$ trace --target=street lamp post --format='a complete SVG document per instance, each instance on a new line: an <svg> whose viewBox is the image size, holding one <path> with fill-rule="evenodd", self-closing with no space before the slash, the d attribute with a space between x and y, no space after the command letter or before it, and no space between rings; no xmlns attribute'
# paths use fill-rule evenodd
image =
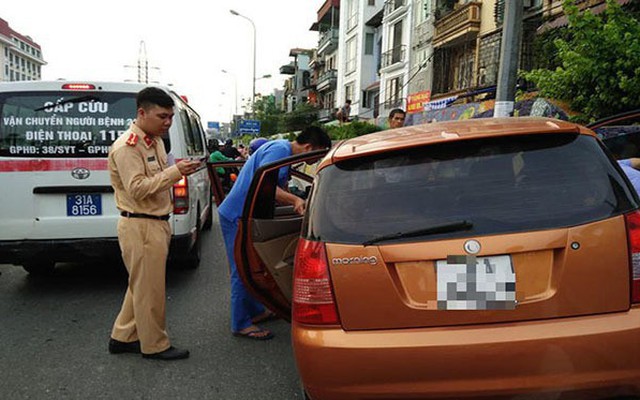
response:
<svg viewBox="0 0 640 400"><path fill-rule="evenodd" d="M224 69L222 69L221 72L227 74L231 75L234 81L234 115L237 115L237 80L235 75L230 72L229 72Z"/></svg>
<svg viewBox="0 0 640 400"><path fill-rule="evenodd" d="M251 23L253 30L253 68L252 91L252 100L251 104L252 108L252 113L255 99L255 94L256 72L256 30L254 22L246 16L241 14L234 10L230 9L230 13L235 16L241 17L247 20Z"/></svg>
<svg viewBox="0 0 640 400"><path fill-rule="evenodd" d="M254 80L257 81L263 79L268 79L272 77L272 75L270 74L266 74L260 77L258 77Z"/></svg>

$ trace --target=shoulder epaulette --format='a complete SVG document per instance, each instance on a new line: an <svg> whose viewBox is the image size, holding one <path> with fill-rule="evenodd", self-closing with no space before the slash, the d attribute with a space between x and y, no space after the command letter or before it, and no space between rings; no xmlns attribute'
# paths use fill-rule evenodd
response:
<svg viewBox="0 0 640 400"><path fill-rule="evenodd" d="M136 145L138 141L138 137L135 133L131 133L126 142L126 144L130 146L134 146Z"/></svg>

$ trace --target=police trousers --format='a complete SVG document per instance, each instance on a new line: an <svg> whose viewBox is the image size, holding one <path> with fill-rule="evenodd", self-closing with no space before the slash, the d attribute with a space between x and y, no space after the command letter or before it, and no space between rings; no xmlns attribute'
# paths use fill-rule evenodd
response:
<svg viewBox="0 0 640 400"><path fill-rule="evenodd" d="M139 218L128 218L120 217L117 227L119 243L123 260L129 275L128 286L120 312L113 326L111 337L119 341L126 342L140 341L142 352L148 354L164 351L170 347L170 343L165 326L165 287L166 263L171 236L171 228L167 221Z"/></svg>

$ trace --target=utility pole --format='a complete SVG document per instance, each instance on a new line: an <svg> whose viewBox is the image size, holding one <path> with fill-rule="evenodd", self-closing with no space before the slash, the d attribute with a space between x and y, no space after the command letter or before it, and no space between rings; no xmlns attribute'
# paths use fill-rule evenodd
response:
<svg viewBox="0 0 640 400"><path fill-rule="evenodd" d="M523 0L505 0L504 18L500 54L500 59L496 97L496 101L494 111L494 117L507 117L512 115L514 108L515 94L516 88L520 45L522 28L523 8Z"/></svg>
<svg viewBox="0 0 640 400"><path fill-rule="evenodd" d="M148 63L146 51L146 45L144 41L141 41L140 43L138 61L138 83L148 83Z"/></svg>
<svg viewBox="0 0 640 400"><path fill-rule="evenodd" d="M138 58L137 62L137 66L127 65L123 66L126 68L137 68L137 82L146 84L150 83L149 76L149 68L159 71L161 69L157 67L149 67L146 50L146 45L144 41L140 41ZM158 81L151 81L151 83L158 83Z"/></svg>

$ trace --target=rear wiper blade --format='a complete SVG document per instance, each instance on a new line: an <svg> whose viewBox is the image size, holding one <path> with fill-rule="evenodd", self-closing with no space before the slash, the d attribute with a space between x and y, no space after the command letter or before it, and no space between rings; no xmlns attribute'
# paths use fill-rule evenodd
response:
<svg viewBox="0 0 640 400"><path fill-rule="evenodd" d="M424 236L428 235L467 230L471 229L474 223L464 220L461 221L419 229L406 232L398 232L393 234L383 235L366 241L362 243L365 246L371 245L380 242L384 241L404 238Z"/></svg>
<svg viewBox="0 0 640 400"><path fill-rule="evenodd" d="M89 101L93 100L94 101L99 100L99 97L92 95L85 95L87 96L83 96L75 98L57 102L53 104L45 106L42 107L34 110L35 111L41 111L52 108L58 106L70 103L79 103L85 101Z"/></svg>

